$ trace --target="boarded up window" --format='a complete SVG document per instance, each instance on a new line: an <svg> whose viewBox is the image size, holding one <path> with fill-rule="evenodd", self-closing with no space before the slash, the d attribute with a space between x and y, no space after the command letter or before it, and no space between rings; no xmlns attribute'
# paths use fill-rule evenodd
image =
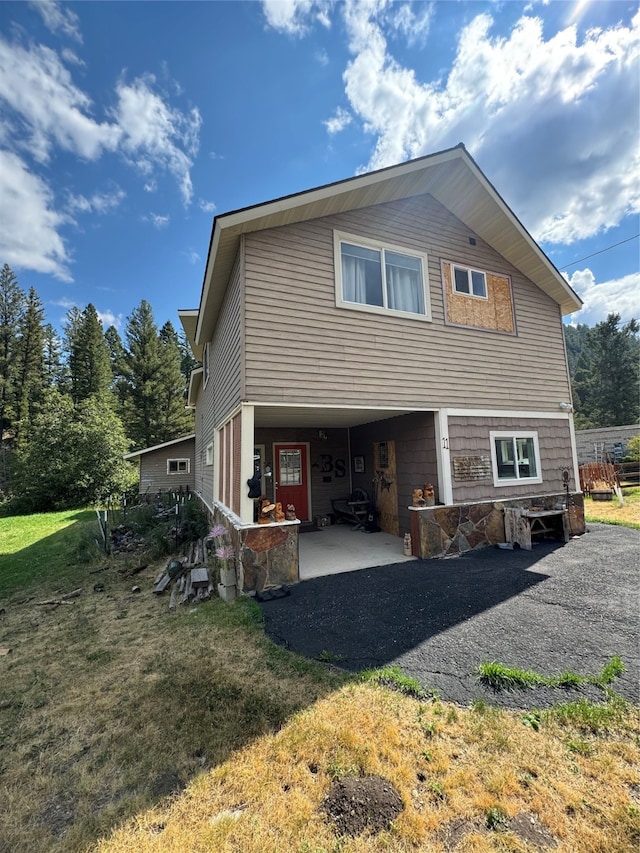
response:
<svg viewBox="0 0 640 853"><path fill-rule="evenodd" d="M443 288L445 299L445 320L447 324L463 326L515 334L515 328L511 282L508 276L486 272L486 298L478 298L481 294L479 289L474 294L473 276L469 278L468 292L464 292L460 283L456 289L453 274L453 268L458 272L465 267L448 261L442 261Z"/></svg>

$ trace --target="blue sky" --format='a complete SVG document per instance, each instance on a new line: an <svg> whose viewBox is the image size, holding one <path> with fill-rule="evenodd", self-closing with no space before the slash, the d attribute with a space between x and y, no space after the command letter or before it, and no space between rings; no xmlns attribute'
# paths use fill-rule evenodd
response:
<svg viewBox="0 0 640 853"><path fill-rule="evenodd" d="M501 194L558 267L586 303L583 309L566 320L594 325L615 310L626 320L640 316L639 228L640 194L640 15L637 2L610 0L531 2L387 2L383 0L265 0L261 2L1 2L0 7L0 263L12 266L24 290L34 285L45 305L47 319L61 330L68 307L94 303L104 323L124 330L126 319L143 297L152 304L158 326L169 320L178 328L177 309L198 306L213 216L463 143Z"/></svg>

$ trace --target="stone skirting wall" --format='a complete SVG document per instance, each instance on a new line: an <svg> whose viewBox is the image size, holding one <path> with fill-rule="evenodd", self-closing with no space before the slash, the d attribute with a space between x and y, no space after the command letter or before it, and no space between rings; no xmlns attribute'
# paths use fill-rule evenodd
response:
<svg viewBox="0 0 640 853"><path fill-rule="evenodd" d="M239 525L219 507L215 507L212 516L213 523L225 526L236 556L235 584L226 584L226 589L219 591L220 596L226 600L232 600L239 593L255 592L284 585L297 583L299 579L299 551L298 547L299 521L276 524L244 526Z"/></svg>
<svg viewBox="0 0 640 853"><path fill-rule="evenodd" d="M479 503L458 505L412 508L411 515L412 555L423 559L456 555L474 549L505 542L504 507L520 507L528 509L533 506L550 509L566 505L566 497L564 493ZM585 533L583 494L577 493L570 496L569 517L569 528L573 534Z"/></svg>

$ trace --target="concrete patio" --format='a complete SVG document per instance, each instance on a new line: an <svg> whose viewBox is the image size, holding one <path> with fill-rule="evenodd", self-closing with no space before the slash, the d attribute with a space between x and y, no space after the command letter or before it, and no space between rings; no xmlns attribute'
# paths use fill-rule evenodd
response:
<svg viewBox="0 0 640 853"><path fill-rule="evenodd" d="M403 553L403 539L382 532L372 533L354 529L351 525L341 524L312 530L299 534L300 581L361 569L417 560L414 556L406 557Z"/></svg>

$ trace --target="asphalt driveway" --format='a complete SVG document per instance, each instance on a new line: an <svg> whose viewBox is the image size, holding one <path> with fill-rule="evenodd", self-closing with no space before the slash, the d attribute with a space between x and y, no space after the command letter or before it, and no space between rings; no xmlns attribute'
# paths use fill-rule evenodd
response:
<svg viewBox="0 0 640 853"><path fill-rule="evenodd" d="M289 596L261 603L267 634L277 643L311 658L321 655L337 661L339 666L354 671L396 663L428 689L437 689L442 698L466 705L478 697L508 707L543 707L583 696L597 701L604 694L592 685L573 691L544 688L496 693L478 683L473 671L481 662L491 660L553 676L568 669L586 675L598 673L612 656L619 655L627 670L613 686L629 700L640 704L639 624L640 604L640 530L592 524L588 533L565 544L539 543L530 551L486 548L454 558L403 563L307 580L293 587Z"/></svg>

